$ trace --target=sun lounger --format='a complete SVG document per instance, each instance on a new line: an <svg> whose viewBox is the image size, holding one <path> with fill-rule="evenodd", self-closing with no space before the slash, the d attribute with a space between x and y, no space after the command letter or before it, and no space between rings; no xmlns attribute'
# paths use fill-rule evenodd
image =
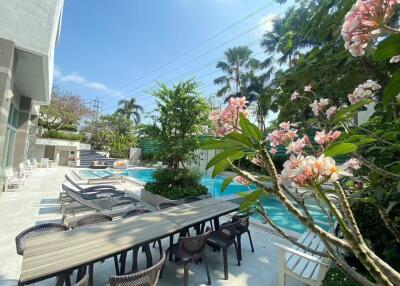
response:
<svg viewBox="0 0 400 286"><path fill-rule="evenodd" d="M117 191L116 187L112 185L97 185L89 187L86 187L84 188L76 183L77 182L73 181L71 177L70 177L66 174L65 176L66 180L70 183L77 189L81 192L84 193L96 192L100 191L109 190L113 190ZM119 191L117 192L121 192L123 191Z"/></svg>
<svg viewBox="0 0 400 286"><path fill-rule="evenodd" d="M61 212L64 219L68 213L74 215L79 212L86 211L84 210L94 211L98 213L101 213L114 210L122 207L137 206L138 200L132 197L116 197L98 196L91 194L84 194L76 191L64 184L63 183L62 188L65 192L66 196L71 200L70 203L63 203L62 205Z"/></svg>

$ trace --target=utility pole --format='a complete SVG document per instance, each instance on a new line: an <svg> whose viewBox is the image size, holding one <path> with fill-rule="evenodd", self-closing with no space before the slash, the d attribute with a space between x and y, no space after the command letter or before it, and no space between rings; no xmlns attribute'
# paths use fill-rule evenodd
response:
<svg viewBox="0 0 400 286"><path fill-rule="evenodd" d="M92 109L93 114L92 129L92 135L93 135L97 128L95 128L95 126L97 127L100 111L102 107L102 102L97 98L93 100L92 99L90 105Z"/></svg>

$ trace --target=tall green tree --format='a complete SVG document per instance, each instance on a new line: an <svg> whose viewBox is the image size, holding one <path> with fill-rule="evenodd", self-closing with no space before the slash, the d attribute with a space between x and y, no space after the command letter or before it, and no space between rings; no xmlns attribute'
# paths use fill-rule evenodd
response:
<svg viewBox="0 0 400 286"><path fill-rule="evenodd" d="M160 148L159 153L159 158L168 164L169 169L178 169L182 166L185 167L185 164L197 160L194 152L199 146L198 135L201 134L208 122L209 109L204 99L200 95L198 91L199 83L192 80L188 80L177 84L170 88L164 84L160 83L158 88L151 93L156 99L156 110L157 114L153 116L154 123L153 124L152 135L159 143Z"/></svg>
<svg viewBox="0 0 400 286"><path fill-rule="evenodd" d="M135 98L133 96L132 98L128 100L124 99L120 100L118 104L119 107L116 112L119 113L123 114L127 119L132 119L136 126L140 123L141 119L141 114L144 110L142 106L137 103Z"/></svg>
<svg viewBox="0 0 400 286"><path fill-rule="evenodd" d="M258 69L259 65L259 61L251 57L252 51L248 47L244 46L237 46L239 47L230 48L224 53L225 57L225 61L219 61L216 66L220 70L225 74L217 78L214 81L215 84L222 86L220 90L217 92L217 96L226 96L227 98L239 96L245 96L247 99L246 86L249 82L249 77Z"/></svg>

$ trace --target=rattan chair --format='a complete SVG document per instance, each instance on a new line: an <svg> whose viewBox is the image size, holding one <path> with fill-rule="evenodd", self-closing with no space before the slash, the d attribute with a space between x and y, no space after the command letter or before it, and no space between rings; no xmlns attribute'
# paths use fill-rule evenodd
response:
<svg viewBox="0 0 400 286"><path fill-rule="evenodd" d="M20 256L24 254L25 243L28 239L42 236L47 235L58 232L68 230L68 227L62 224L54 223L45 223L47 224L42 224L31 227L23 231L15 237L16 247L17 252Z"/></svg>
<svg viewBox="0 0 400 286"><path fill-rule="evenodd" d="M223 252L224 272L224 277L226 281L228 278L228 264L227 253L228 249L231 245L235 246L236 255L238 264L240 267L240 261L239 252L236 240L237 235L236 230L237 226L240 224L240 220L235 222L228 223L221 225L220 229L212 232L207 240L207 244L211 246L215 251L217 248L221 248Z"/></svg>
<svg viewBox="0 0 400 286"><path fill-rule="evenodd" d="M109 216L104 214L90 214L81 217L75 221L73 225L72 224L72 229L76 229L99 223L112 221L112 217ZM118 256L114 254L114 262L116 274L120 273L119 269ZM86 268L82 267L78 268L77 281L82 277L85 273ZM90 263L89 268L89 275L91 276L93 275L93 271L94 265Z"/></svg>
<svg viewBox="0 0 400 286"><path fill-rule="evenodd" d="M132 272L136 272L137 270L137 263L138 251L139 247L137 246L133 248L132 249ZM146 209L138 209L127 212L122 218L126 218L134 216L151 212L150 210ZM129 251L129 250L123 252L120 257L120 273L121 275L125 273L125 268L127 255ZM142 246L142 250L146 253L147 263L148 268L152 265L152 261L151 256L149 244L147 244ZM162 252L161 241L157 240L159 246L160 252L160 259L162 256Z"/></svg>
<svg viewBox="0 0 400 286"><path fill-rule="evenodd" d="M177 244L175 244L167 250L167 253L171 253L175 258L176 263L178 260L182 262L184 266L184 276L183 285L186 286L188 285L189 271L189 267L190 263L197 263L201 261L204 263L207 275L207 279L208 284L211 284L210 274L209 271L207 259L204 251L206 244L206 242L211 233L210 227L209 229L208 227L205 233L197 236L187 237L180 237Z"/></svg>
<svg viewBox="0 0 400 286"><path fill-rule="evenodd" d="M232 219L232 222L240 221L235 230L236 230L239 255L240 260L242 260L242 253L241 240L241 236L246 233L247 233L249 238L251 249L251 250L254 254L254 248L251 235L249 228L249 215L247 214L237 214L239 215L235 215Z"/></svg>
<svg viewBox="0 0 400 286"><path fill-rule="evenodd" d="M157 285L161 270L165 262L165 253L163 253L160 260L154 265L144 270L131 274L124 275L118 276L111 276L109 280L109 285L112 286L153 286Z"/></svg>
<svg viewBox="0 0 400 286"><path fill-rule="evenodd" d="M49 235L59 232L66 231L68 230L68 227L62 224L54 223L44 223L46 224L42 224L31 227L23 231L16 236L15 240L16 244L16 248L17 254L22 255L24 254L26 240L33 238ZM70 283L70 278L67 274L66 279L67 283Z"/></svg>

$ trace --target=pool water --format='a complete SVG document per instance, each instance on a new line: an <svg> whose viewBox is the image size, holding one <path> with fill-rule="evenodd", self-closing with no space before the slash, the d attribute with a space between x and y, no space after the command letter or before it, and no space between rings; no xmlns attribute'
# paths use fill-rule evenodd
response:
<svg viewBox="0 0 400 286"><path fill-rule="evenodd" d="M301 224L282 204L282 203L272 195L267 197L262 197L262 203L267 213L273 222L279 226L286 229L299 233L306 231L306 227ZM153 175L155 169L130 169L126 170L79 170L78 175L83 179L89 179L102 177L106 177L112 174L127 176L143 182L150 182L154 180ZM204 175L201 179L201 183L206 186L212 197L217 197L235 194L241 192L249 191L249 189L255 189L255 186L246 186L232 181L222 194L221 187L226 177L220 176L212 177ZM311 203L306 205L311 215L318 223L324 229L328 230L328 217L315 205ZM263 219L256 214L257 219L261 220Z"/></svg>

